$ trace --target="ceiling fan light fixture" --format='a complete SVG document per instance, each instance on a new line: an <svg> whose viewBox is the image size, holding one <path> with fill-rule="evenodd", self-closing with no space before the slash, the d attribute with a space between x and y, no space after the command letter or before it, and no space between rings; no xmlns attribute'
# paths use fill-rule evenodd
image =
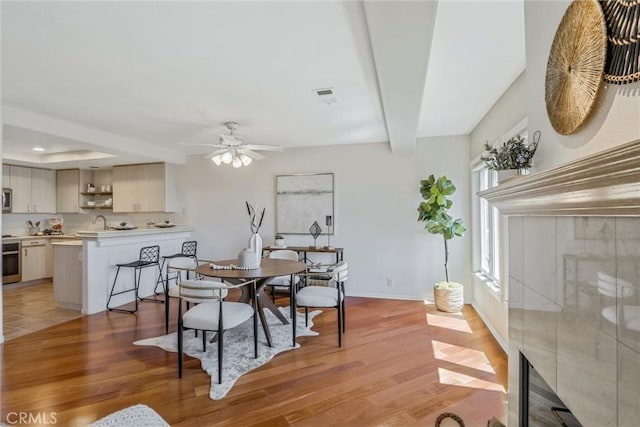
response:
<svg viewBox="0 0 640 427"><path fill-rule="evenodd" d="M233 160L233 156L231 152L230 151L226 151L228 152L223 153L221 157L222 162L226 164L231 164Z"/></svg>
<svg viewBox="0 0 640 427"><path fill-rule="evenodd" d="M211 156L211 160L217 165L215 166L220 166L222 162L222 157L221 155L217 155L212 157Z"/></svg>
<svg viewBox="0 0 640 427"><path fill-rule="evenodd" d="M243 163L240 158L236 155L234 156L233 157L232 166L235 168L239 168L243 166Z"/></svg>
<svg viewBox="0 0 640 427"><path fill-rule="evenodd" d="M240 157L240 159L242 163L244 166L249 166L247 165L251 164L252 160L250 157L244 154L243 153Z"/></svg>

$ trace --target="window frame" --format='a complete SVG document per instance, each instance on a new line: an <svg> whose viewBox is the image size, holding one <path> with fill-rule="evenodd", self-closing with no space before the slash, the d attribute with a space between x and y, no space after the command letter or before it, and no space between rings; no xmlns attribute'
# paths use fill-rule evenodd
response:
<svg viewBox="0 0 640 427"><path fill-rule="evenodd" d="M473 237L473 267L475 277L486 285L493 294L501 301L507 301L508 283L508 233L507 218L500 214L498 210L485 200L477 196L477 192L497 186L497 172L488 169L479 156L471 161L471 186L474 191L472 198L472 210L474 230ZM528 140L528 122L525 118L494 141L493 145L501 143L519 134Z"/></svg>

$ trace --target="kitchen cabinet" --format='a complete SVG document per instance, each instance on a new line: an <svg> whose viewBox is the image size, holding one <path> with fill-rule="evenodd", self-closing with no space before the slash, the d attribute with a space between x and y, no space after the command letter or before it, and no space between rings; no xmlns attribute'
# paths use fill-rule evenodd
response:
<svg viewBox="0 0 640 427"><path fill-rule="evenodd" d="M22 281L28 281L42 279L46 277L51 277L51 270L52 266L50 248L51 248L46 239L27 239L22 242Z"/></svg>
<svg viewBox="0 0 640 427"><path fill-rule="evenodd" d="M11 188L10 171L10 166L8 165L4 165L3 163L2 168L2 187L5 188Z"/></svg>
<svg viewBox="0 0 640 427"><path fill-rule="evenodd" d="M75 240L60 242L53 242L53 262L54 266L53 277L53 296L56 303L59 307L68 309L81 310L82 306L82 241Z"/></svg>
<svg viewBox="0 0 640 427"><path fill-rule="evenodd" d="M56 179L55 170L50 170L9 165L9 172L13 198L12 213L54 213L56 210Z"/></svg>
<svg viewBox="0 0 640 427"><path fill-rule="evenodd" d="M179 207L176 183L176 170L175 166L162 163L119 166L113 167L113 212L176 212Z"/></svg>
<svg viewBox="0 0 640 427"><path fill-rule="evenodd" d="M79 185L80 173L79 169L70 169L66 170L56 170L56 202L57 212L62 213L79 213L79 195L80 189Z"/></svg>

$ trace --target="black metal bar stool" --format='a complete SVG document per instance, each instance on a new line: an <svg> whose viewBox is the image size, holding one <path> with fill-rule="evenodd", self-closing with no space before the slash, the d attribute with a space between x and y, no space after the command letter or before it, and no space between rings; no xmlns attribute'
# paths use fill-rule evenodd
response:
<svg viewBox="0 0 640 427"><path fill-rule="evenodd" d="M181 252L172 255L162 256L162 262L160 267L161 271L165 271L165 265L168 259L179 257L188 257L192 258L197 262L197 241L183 241ZM159 285L164 286L165 292L169 287L169 280L175 280L177 285L178 280L180 277L180 271L177 271L174 276L169 276L168 270L165 274L165 280L163 281L161 275L158 280L154 289L154 293L158 294L157 290ZM188 279L190 277L185 277Z"/></svg>
<svg viewBox="0 0 640 427"><path fill-rule="evenodd" d="M112 289L107 302L107 308L109 311L113 311L129 313L133 313L137 312L138 306L138 300L160 303L164 301L148 298L141 298L138 293L142 268L157 266L159 272L159 276L156 282L161 281L162 283L162 272L159 261L160 246L156 245L141 248L139 258L137 261L121 264L117 264L117 269L113 284ZM132 290L135 294L135 310L130 310L110 307L111 298L115 295L131 292ZM119 272L122 267L134 269L134 287L126 290L115 292L115 289Z"/></svg>

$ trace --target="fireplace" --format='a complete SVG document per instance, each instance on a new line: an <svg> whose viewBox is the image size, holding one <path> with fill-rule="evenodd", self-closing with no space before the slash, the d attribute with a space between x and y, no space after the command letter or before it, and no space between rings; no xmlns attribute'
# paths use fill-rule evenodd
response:
<svg viewBox="0 0 640 427"><path fill-rule="evenodd" d="M529 362L524 355L520 352L520 388L519 392L520 408L520 420L527 420L521 424L533 427L541 426L548 427L556 426L567 427L581 427L582 425Z"/></svg>
<svg viewBox="0 0 640 427"><path fill-rule="evenodd" d="M509 426L527 426L568 425L598 426L637 426L640 416L640 244L640 141L635 141L559 167L503 184L480 194L508 217L509 271L508 289L509 321ZM537 401L547 399L539 413ZM569 412L552 408L567 408Z"/></svg>

